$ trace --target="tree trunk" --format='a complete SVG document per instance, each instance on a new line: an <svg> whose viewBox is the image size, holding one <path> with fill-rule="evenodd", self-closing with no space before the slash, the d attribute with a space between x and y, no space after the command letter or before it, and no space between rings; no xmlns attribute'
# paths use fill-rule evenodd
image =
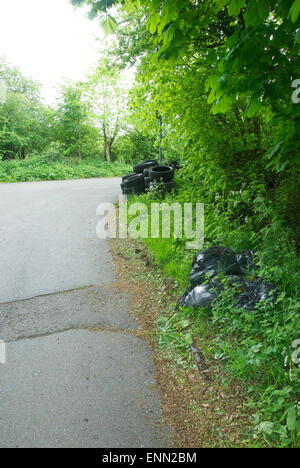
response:
<svg viewBox="0 0 300 468"><path fill-rule="evenodd" d="M245 132L245 125L240 114L240 111L238 107L236 106L235 105L233 109L239 126L240 132L243 142L244 146L247 147L247 142Z"/></svg>
<svg viewBox="0 0 300 468"><path fill-rule="evenodd" d="M22 147L21 152L21 158L23 161L26 157L26 147Z"/></svg>
<svg viewBox="0 0 300 468"><path fill-rule="evenodd" d="M106 128L106 124L107 123L103 122L102 127L104 143L104 156L108 162L112 162L113 159L112 154L112 147L113 145L118 132L118 126L116 123L116 127L114 133L112 137L109 136Z"/></svg>
<svg viewBox="0 0 300 468"><path fill-rule="evenodd" d="M108 162L112 162L111 145L110 143L106 141L104 145L104 151L105 157Z"/></svg>
<svg viewBox="0 0 300 468"><path fill-rule="evenodd" d="M162 149L163 131L163 123L162 116L157 110L156 114L159 121L160 126L159 143L159 160L161 166L162 164L163 153Z"/></svg>
<svg viewBox="0 0 300 468"><path fill-rule="evenodd" d="M81 130L80 121L78 124L79 135L79 139L78 143L79 143L78 151L78 155L79 163L81 162Z"/></svg>

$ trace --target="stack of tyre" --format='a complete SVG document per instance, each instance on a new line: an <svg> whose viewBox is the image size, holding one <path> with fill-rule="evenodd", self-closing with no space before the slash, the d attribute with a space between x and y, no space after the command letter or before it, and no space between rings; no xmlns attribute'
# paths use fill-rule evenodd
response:
<svg viewBox="0 0 300 468"><path fill-rule="evenodd" d="M176 183L174 180L174 168L170 166L160 166L156 160L145 160L133 167L134 173L125 175L122 178L121 188L124 195L129 195L136 194L138 195L150 190L153 186L158 184L164 192L170 192L176 188Z"/></svg>

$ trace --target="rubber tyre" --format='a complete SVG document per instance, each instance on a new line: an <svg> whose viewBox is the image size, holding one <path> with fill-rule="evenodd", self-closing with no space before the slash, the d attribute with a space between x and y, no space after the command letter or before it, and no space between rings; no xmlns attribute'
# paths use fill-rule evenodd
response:
<svg viewBox="0 0 300 468"><path fill-rule="evenodd" d="M172 167L168 166L158 166L151 168L149 171L149 176L152 182L153 181L158 181L169 182L173 180L174 176L174 170Z"/></svg>
<svg viewBox="0 0 300 468"><path fill-rule="evenodd" d="M145 193L145 187L144 185L142 186L137 186L133 187L133 190L134 194L139 195Z"/></svg>
<svg viewBox="0 0 300 468"><path fill-rule="evenodd" d="M124 181L124 188L131 188L140 185L144 185L144 176L141 174L137 174L130 177Z"/></svg>
<svg viewBox="0 0 300 468"><path fill-rule="evenodd" d="M177 171L181 169L181 166L179 161L175 160L171 160L170 162L169 160L167 164L172 167L173 167L175 171Z"/></svg>
<svg viewBox="0 0 300 468"><path fill-rule="evenodd" d="M144 183L146 188L149 189L151 181L152 180L148 177L145 177L144 179Z"/></svg>
<svg viewBox="0 0 300 468"><path fill-rule="evenodd" d="M165 183L165 189L167 193L169 193L176 189L177 187L177 183L174 181L169 182Z"/></svg>
<svg viewBox="0 0 300 468"><path fill-rule="evenodd" d="M130 174L124 175L122 178L122 180L123 182L129 178L130 177L134 175L136 175L132 173Z"/></svg>
<svg viewBox="0 0 300 468"><path fill-rule="evenodd" d="M149 169L158 165L158 162L154 160L146 160L136 165L135 165L133 169L136 174L143 174L143 172L145 169Z"/></svg>
<svg viewBox="0 0 300 468"><path fill-rule="evenodd" d="M131 188L124 188L123 193L123 195L132 195L133 193L133 189Z"/></svg>
<svg viewBox="0 0 300 468"><path fill-rule="evenodd" d="M136 185L136 186L124 188L123 194L126 195L132 195L134 194L139 195L143 193L145 193L145 186L143 185Z"/></svg>

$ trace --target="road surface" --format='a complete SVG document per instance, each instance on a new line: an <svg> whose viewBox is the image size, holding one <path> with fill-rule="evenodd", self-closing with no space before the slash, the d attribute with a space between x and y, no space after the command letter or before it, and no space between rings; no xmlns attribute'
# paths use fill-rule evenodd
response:
<svg viewBox="0 0 300 468"><path fill-rule="evenodd" d="M159 397L155 384L151 352L144 342L131 333L138 327L129 313L128 297L115 289L113 266L108 242L96 237L96 210L99 203L118 201L120 179L101 179L0 185L0 339L6 343L6 364L0 364L0 447L42 448L133 448L137 447L158 448L169 446L169 429L162 424Z"/></svg>

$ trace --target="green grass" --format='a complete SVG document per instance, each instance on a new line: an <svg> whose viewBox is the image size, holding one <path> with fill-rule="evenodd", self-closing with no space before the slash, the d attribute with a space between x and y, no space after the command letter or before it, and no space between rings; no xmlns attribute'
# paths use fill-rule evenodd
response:
<svg viewBox="0 0 300 468"><path fill-rule="evenodd" d="M76 159L70 158L61 158L56 161L50 161L46 158L41 156L29 157L24 160L0 161L0 182L5 183L59 180L78 179L104 177L111 177L120 176L131 171L132 167L127 164L119 162L110 163L92 158L84 159L79 163Z"/></svg>
<svg viewBox="0 0 300 468"><path fill-rule="evenodd" d="M299 301L300 263L290 239L289 231L267 204L265 200L256 200L257 218L263 220L260 230L255 230L251 223L241 225L235 222L231 212L221 209L220 201L212 206L206 204L206 241L204 249L214 245L224 245L238 251L246 248L255 250L257 256L256 261L259 267L257 275L276 284L279 294L272 304L260 304L252 312L235 309L235 298L237 291L231 286L227 285L222 295L211 311L183 309L178 312L162 316L158 323L160 343L167 353L173 354L177 362L190 364L191 360L189 346L195 336L199 341L208 361L216 358L224 369L224 377L229 386L232 378L244 382L245 391L248 395L247 405L253 412L253 441L249 441L249 446L259 446L263 444L279 447L300 447L300 368L295 367L291 359L293 341L300 339L300 306ZM167 277L176 281L180 295L188 284L192 258L195 252L185 251L185 243L182 239L143 239L157 266L161 266ZM170 203L176 201L190 201L190 194L181 186L178 194L167 198ZM149 206L154 200L147 195L131 198L128 202L143 201ZM288 358L289 372L283 363Z"/></svg>

